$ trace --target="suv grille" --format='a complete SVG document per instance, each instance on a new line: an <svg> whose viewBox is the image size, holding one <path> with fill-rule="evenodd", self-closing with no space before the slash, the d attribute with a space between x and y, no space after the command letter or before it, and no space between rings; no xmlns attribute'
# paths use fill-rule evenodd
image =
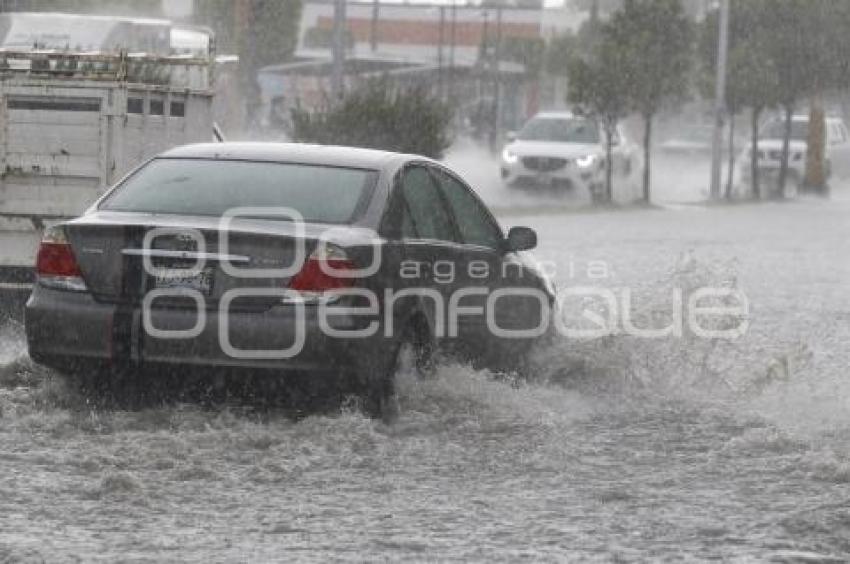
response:
<svg viewBox="0 0 850 564"><path fill-rule="evenodd" d="M566 159L561 158L539 157L525 157L521 159L524 167L529 170L544 172L552 172L560 169L566 166L569 161Z"/></svg>

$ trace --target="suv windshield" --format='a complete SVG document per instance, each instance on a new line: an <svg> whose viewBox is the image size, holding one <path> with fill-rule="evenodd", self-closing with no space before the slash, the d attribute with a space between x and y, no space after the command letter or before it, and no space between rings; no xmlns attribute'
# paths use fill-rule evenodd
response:
<svg viewBox="0 0 850 564"><path fill-rule="evenodd" d="M785 123L782 121L774 121L767 124L761 132L760 138L765 139L784 139ZM791 123L791 139L798 141L806 141L808 138L808 121L794 121Z"/></svg>
<svg viewBox="0 0 850 564"><path fill-rule="evenodd" d="M107 210L149 213L221 216L230 209L240 207L287 207L298 211L306 221L324 223L347 223L353 220L361 205L368 197L377 177L377 171L316 165L200 159L163 159L154 160L129 178L101 204L100 209Z"/></svg>
<svg viewBox="0 0 850 564"><path fill-rule="evenodd" d="M517 138L521 140L593 144L599 142L599 131L597 125L592 121L580 118L534 118L527 123L518 134Z"/></svg>

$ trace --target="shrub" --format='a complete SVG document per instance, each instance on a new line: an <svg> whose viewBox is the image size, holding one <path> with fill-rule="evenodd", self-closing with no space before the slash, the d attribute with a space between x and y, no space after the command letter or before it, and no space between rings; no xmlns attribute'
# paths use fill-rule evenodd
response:
<svg viewBox="0 0 850 564"><path fill-rule="evenodd" d="M293 137L296 141L370 148L422 155L431 158L440 158L450 144L449 127L451 120L451 111L448 106L432 96L422 87L403 89L393 88L384 81L371 81L351 91L337 104L311 112L297 109L292 111Z"/></svg>

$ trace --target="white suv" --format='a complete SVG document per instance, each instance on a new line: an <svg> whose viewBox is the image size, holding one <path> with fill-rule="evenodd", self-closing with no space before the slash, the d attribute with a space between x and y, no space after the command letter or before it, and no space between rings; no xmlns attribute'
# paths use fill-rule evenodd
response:
<svg viewBox="0 0 850 564"><path fill-rule="evenodd" d="M587 190L592 193L603 189L605 174L605 139L603 130L594 120L575 115L569 112L547 112L538 114L528 121L504 148L501 157L501 176L509 187L557 187ZM620 131L614 140L614 172L619 176L628 175L635 166L636 149L627 143Z"/></svg>
<svg viewBox="0 0 850 564"><path fill-rule="evenodd" d="M761 176L761 182L774 182L778 174L781 164L785 123L784 119L776 118L765 123L759 133L758 156L758 165ZM845 167L850 151L850 134L844 122L840 117L826 117L826 139L825 154L827 177L834 173L843 176L848 172ZM796 115L792 117L789 159L789 180L792 186L799 186L805 177L806 156L809 126L809 115ZM750 158L752 154L752 147L746 149L740 161L742 176L748 184L751 180Z"/></svg>

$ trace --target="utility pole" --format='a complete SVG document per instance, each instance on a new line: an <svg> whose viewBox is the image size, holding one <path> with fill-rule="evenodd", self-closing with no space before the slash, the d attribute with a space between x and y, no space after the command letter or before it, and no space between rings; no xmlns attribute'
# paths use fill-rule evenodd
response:
<svg viewBox="0 0 850 564"><path fill-rule="evenodd" d="M493 67L493 85L492 124L489 141L491 150L495 151L501 128L501 82L500 65L502 30L502 7L500 4L496 10L496 37L493 52L492 69Z"/></svg>
<svg viewBox="0 0 850 564"><path fill-rule="evenodd" d="M256 41L246 41L245 33L252 28L254 20L254 6L252 2L245 0L236 0L233 5L232 22L234 32L233 41L237 48L245 46L245 50L240 57L240 62L238 66L239 80L239 106L232 108L234 116L231 125L237 124L241 127L254 127L259 113L259 94L256 81Z"/></svg>
<svg viewBox="0 0 850 564"><path fill-rule="evenodd" d="M455 1L453 0L451 8L450 42L449 61L450 67L454 68L455 60L456 34L457 20L457 6Z"/></svg>
<svg viewBox="0 0 850 564"><path fill-rule="evenodd" d="M370 48L373 53L377 50L378 40L377 36L378 32L378 28L380 4L380 0L373 0L370 33Z"/></svg>
<svg viewBox="0 0 850 564"><path fill-rule="evenodd" d="M336 102L342 98L344 91L344 73L346 30L346 0L335 0L334 9L332 59L331 93L333 102Z"/></svg>
<svg viewBox="0 0 850 564"><path fill-rule="evenodd" d="M456 35L457 11L456 0L452 0L451 13L450 39L449 62L449 77L448 96L450 100L454 93L455 67L455 55Z"/></svg>
<svg viewBox="0 0 850 564"><path fill-rule="evenodd" d="M444 97L444 47L445 39L444 35L445 19L445 6L439 6L439 31L437 59L438 85L438 94L441 101Z"/></svg>
<svg viewBox="0 0 850 564"><path fill-rule="evenodd" d="M729 14L729 0L721 0L720 8L718 53L715 100L715 119L712 149L712 159L710 193L712 199L719 199L721 195L721 153L724 116L725 111L726 73L728 46Z"/></svg>

